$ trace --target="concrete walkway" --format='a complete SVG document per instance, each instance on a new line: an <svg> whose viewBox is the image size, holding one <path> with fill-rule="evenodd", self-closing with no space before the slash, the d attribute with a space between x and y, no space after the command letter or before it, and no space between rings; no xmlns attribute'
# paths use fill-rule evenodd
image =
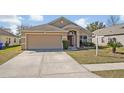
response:
<svg viewBox="0 0 124 93"><path fill-rule="evenodd" d="M64 52L47 52L29 51L24 51L24 52L20 54L14 58L5 63L6 64L0 65L0 77L16 77L22 78L29 77L34 77L39 78L37 77L57 78L70 78L68 77L75 78L82 78L87 77L89 78L100 77L92 73L83 67L79 64L72 58Z"/></svg>
<svg viewBox="0 0 124 93"><path fill-rule="evenodd" d="M100 71L109 70L113 70L124 69L124 63L106 63L102 64L82 64L82 66L86 68L90 71Z"/></svg>

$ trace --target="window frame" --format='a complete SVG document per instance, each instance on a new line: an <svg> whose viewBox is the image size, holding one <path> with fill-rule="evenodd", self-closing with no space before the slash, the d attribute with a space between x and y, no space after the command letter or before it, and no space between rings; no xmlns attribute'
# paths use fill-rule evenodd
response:
<svg viewBox="0 0 124 93"><path fill-rule="evenodd" d="M16 43L16 38L14 38L14 43Z"/></svg>
<svg viewBox="0 0 124 93"><path fill-rule="evenodd" d="M105 37L101 37L101 42L104 43L105 43L105 39L104 41Z"/></svg>

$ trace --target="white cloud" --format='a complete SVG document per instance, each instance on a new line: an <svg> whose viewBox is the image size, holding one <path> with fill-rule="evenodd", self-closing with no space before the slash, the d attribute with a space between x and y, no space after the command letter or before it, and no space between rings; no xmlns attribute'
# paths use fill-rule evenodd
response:
<svg viewBox="0 0 124 93"><path fill-rule="evenodd" d="M14 15L0 15L0 22L5 24L5 27L11 29L11 30L14 34L15 32L16 34L17 26L19 26L21 25L21 21L22 17Z"/></svg>
<svg viewBox="0 0 124 93"><path fill-rule="evenodd" d="M43 21L44 19L44 17L40 15L30 15L29 20L36 21Z"/></svg>
<svg viewBox="0 0 124 93"><path fill-rule="evenodd" d="M120 15L120 21L124 21L124 15Z"/></svg>
<svg viewBox="0 0 124 93"><path fill-rule="evenodd" d="M75 23L83 27L86 27L88 23L86 20L87 19L81 18L77 20L76 19Z"/></svg>
<svg viewBox="0 0 124 93"><path fill-rule="evenodd" d="M15 15L1 15L0 18L0 22L7 23L8 24L10 24L13 25L11 24L16 25L21 25L21 23L20 18L22 18Z"/></svg>
<svg viewBox="0 0 124 93"><path fill-rule="evenodd" d="M17 27L19 26L15 25L12 25L9 27L14 34L18 33L17 32Z"/></svg>

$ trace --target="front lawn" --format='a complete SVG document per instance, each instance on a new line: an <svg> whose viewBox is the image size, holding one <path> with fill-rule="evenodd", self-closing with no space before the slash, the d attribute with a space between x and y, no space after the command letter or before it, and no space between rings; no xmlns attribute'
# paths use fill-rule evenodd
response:
<svg viewBox="0 0 124 93"><path fill-rule="evenodd" d="M124 78L124 70L110 70L106 71L96 71L92 73L94 73L102 77L107 78Z"/></svg>
<svg viewBox="0 0 124 93"><path fill-rule="evenodd" d="M0 50L0 65L4 63L15 56L22 52L21 47L22 46L16 46L14 47L6 48L2 50Z"/></svg>
<svg viewBox="0 0 124 93"><path fill-rule="evenodd" d="M95 56L95 49L84 50L74 51L67 51L67 55L68 54L72 57L78 62L81 64L88 64L103 63L111 63L120 62L124 62L124 56L123 51L124 53L124 48L118 48L117 50L118 54L113 55L111 51L111 48L102 48L104 49L99 49L98 56Z"/></svg>

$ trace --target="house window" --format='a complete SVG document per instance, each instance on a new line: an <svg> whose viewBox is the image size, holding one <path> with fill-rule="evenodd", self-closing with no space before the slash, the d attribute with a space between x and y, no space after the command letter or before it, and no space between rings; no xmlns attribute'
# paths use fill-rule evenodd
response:
<svg viewBox="0 0 124 93"><path fill-rule="evenodd" d="M80 36L80 40L83 42L87 42L87 36Z"/></svg>
<svg viewBox="0 0 124 93"><path fill-rule="evenodd" d="M112 38L113 41L116 42L116 38Z"/></svg>
<svg viewBox="0 0 124 93"><path fill-rule="evenodd" d="M108 38L108 42L110 42L115 41L116 43L116 38Z"/></svg>
<svg viewBox="0 0 124 93"><path fill-rule="evenodd" d="M69 30L68 35L76 35L76 31L70 31Z"/></svg>
<svg viewBox="0 0 124 93"><path fill-rule="evenodd" d="M64 23L62 19L60 22L62 25Z"/></svg>
<svg viewBox="0 0 124 93"><path fill-rule="evenodd" d="M83 39L87 40L87 36L84 36Z"/></svg>
<svg viewBox="0 0 124 93"><path fill-rule="evenodd" d="M14 43L16 43L16 38L14 38Z"/></svg>
<svg viewBox="0 0 124 93"><path fill-rule="evenodd" d="M111 38L108 38L108 42L112 41L111 40Z"/></svg>
<svg viewBox="0 0 124 93"><path fill-rule="evenodd" d="M9 45L11 43L11 39L9 37Z"/></svg>
<svg viewBox="0 0 124 93"><path fill-rule="evenodd" d="M102 37L101 40L102 43L106 42L104 41L104 37Z"/></svg>
<svg viewBox="0 0 124 93"><path fill-rule="evenodd" d="M80 40L84 39L83 38L83 36L80 36Z"/></svg>
<svg viewBox="0 0 124 93"><path fill-rule="evenodd" d="M73 32L70 32L70 35L73 35Z"/></svg>
<svg viewBox="0 0 124 93"><path fill-rule="evenodd" d="M83 42L87 42L87 36L83 36Z"/></svg>

